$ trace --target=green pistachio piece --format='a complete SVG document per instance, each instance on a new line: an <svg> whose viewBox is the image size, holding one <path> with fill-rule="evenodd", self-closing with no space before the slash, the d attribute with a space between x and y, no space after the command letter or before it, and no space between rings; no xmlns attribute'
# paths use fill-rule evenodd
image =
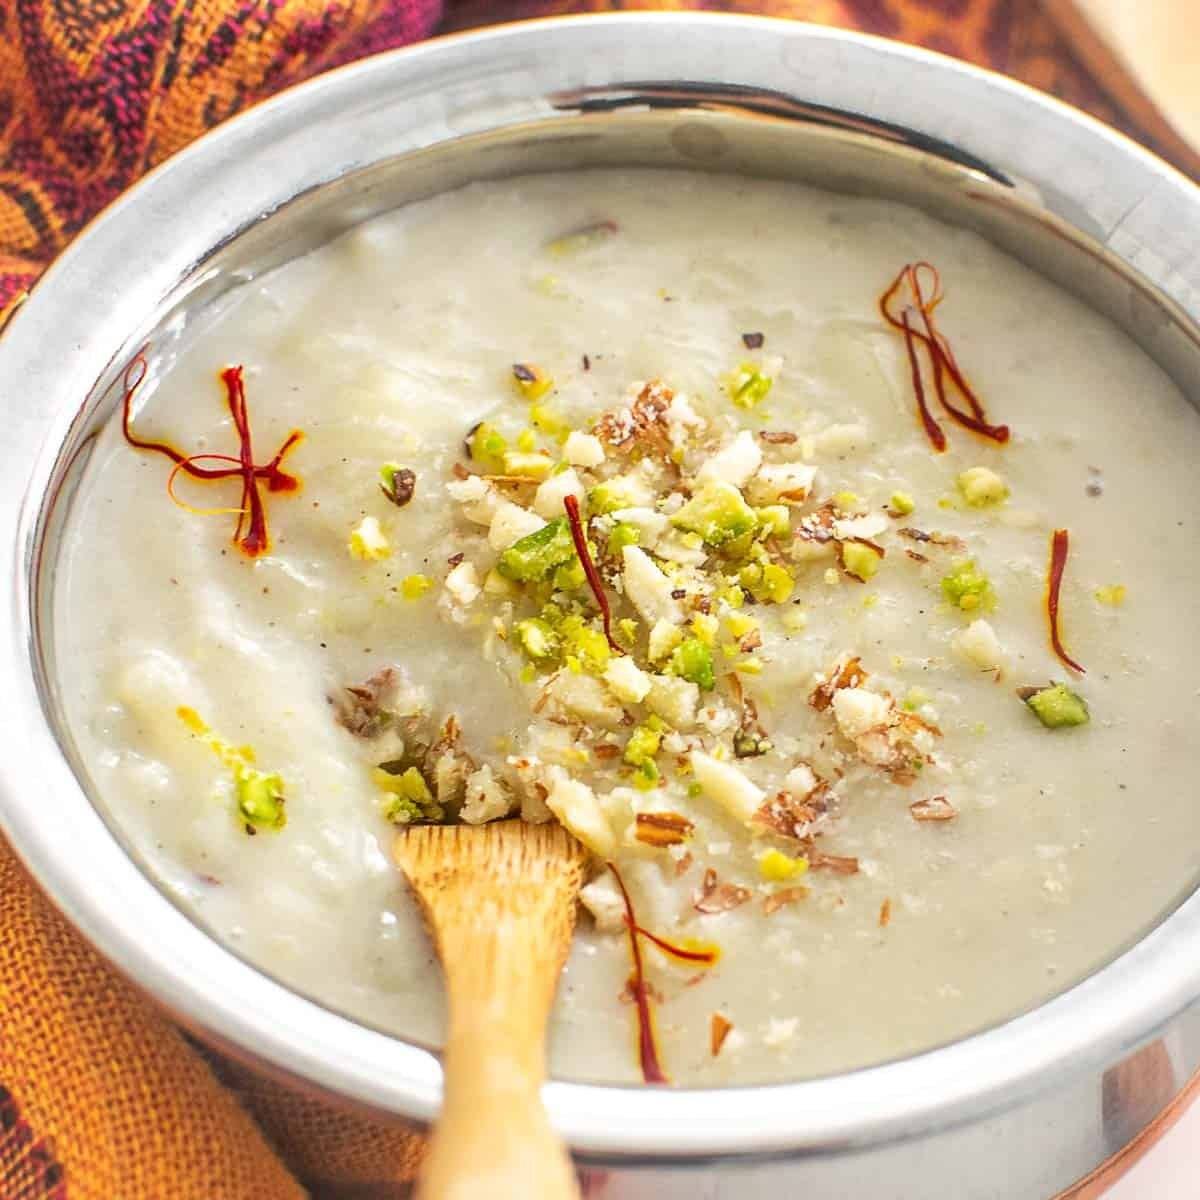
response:
<svg viewBox="0 0 1200 1200"><path fill-rule="evenodd" d="M609 536L607 547L608 556L619 558L622 549L628 545L638 545L640 538L640 532L637 526L629 522L618 522L613 528Z"/></svg>
<svg viewBox="0 0 1200 1200"><path fill-rule="evenodd" d="M534 660L548 660L557 657L561 645L559 637L551 626L545 621L539 618L531 618L517 622L515 629L517 640L528 657Z"/></svg>
<svg viewBox="0 0 1200 1200"><path fill-rule="evenodd" d="M1018 693L1026 704L1044 726L1051 729L1084 725L1090 721L1089 709L1083 698L1062 683L1054 683L1050 686L1039 689L1023 689Z"/></svg>
<svg viewBox="0 0 1200 1200"><path fill-rule="evenodd" d="M502 576L517 582L531 582L546 580L556 568L577 559L568 519L564 516L550 521L540 529L522 538L502 553L497 564L497 569Z"/></svg>
<svg viewBox="0 0 1200 1200"><path fill-rule="evenodd" d="M684 640L673 652L669 664L669 669L671 673L695 683L704 691L711 690L715 685L715 676L712 655L708 646L698 638L693 637Z"/></svg>
<svg viewBox="0 0 1200 1200"><path fill-rule="evenodd" d="M503 468L503 456L508 447L507 441L491 422L481 422L473 428L466 438L466 447L472 460L499 470Z"/></svg>
<svg viewBox="0 0 1200 1200"><path fill-rule="evenodd" d="M277 774L269 774L243 766L238 772L236 782L237 807L240 816L247 826L252 828L282 829L286 824L287 817L284 808L284 788L282 778Z"/></svg>
<svg viewBox="0 0 1200 1200"><path fill-rule="evenodd" d="M951 604L965 612L986 612L996 608L996 597L988 576L977 568L973 560L961 560L953 564L953 570L941 580L942 593Z"/></svg>
<svg viewBox="0 0 1200 1200"><path fill-rule="evenodd" d="M738 407L745 409L752 409L765 398L770 391L773 383L772 377L763 373L759 367L752 363L744 362L728 381L728 389L731 400Z"/></svg>
<svg viewBox="0 0 1200 1200"><path fill-rule="evenodd" d="M707 545L720 546L754 530L757 524L755 512L746 502L738 489L727 483L715 482L704 485L672 518L672 524L677 528L698 534Z"/></svg>

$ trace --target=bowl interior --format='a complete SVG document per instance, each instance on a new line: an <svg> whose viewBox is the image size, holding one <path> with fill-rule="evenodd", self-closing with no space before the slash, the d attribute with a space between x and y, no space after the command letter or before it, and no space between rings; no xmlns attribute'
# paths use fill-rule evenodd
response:
<svg viewBox="0 0 1200 1200"><path fill-rule="evenodd" d="M384 211L477 180L603 165L644 165L797 180L834 191L900 200L982 235L1118 323L1200 408L1200 328L1174 299L1112 249L1112 233L1084 209L993 162L896 123L745 87L667 83L548 92L535 115L525 109L481 133L468 120L446 140L361 163L326 180L301 186L270 209L223 231L168 282L145 296L103 348L103 370L91 373L85 401L53 431L42 478L35 476L27 572L32 663L41 705L72 770L103 817L105 812L63 718L53 636L54 570L61 534L98 429L112 417L122 398L124 373L131 359L144 347L152 380L165 373L189 338L245 283ZM438 1072L431 1058L404 1059L406 1100L400 1105L395 1087L355 1098L425 1116L436 1103ZM318 1067L331 1050L324 1045L289 1069L334 1091L349 1090ZM204 1031L242 1054L255 1052L243 1036L227 1036L216 1019ZM159 997L170 994L170 978L163 974L147 983ZM357 1046L364 1060L384 1051L383 1039ZM279 1069L279 1054L264 1048L262 1057ZM66 907L86 927L77 901ZM110 824L108 834L123 845L121 830ZM287 1030L293 1047L303 1031ZM880 1120L888 1098L880 1094Z"/></svg>

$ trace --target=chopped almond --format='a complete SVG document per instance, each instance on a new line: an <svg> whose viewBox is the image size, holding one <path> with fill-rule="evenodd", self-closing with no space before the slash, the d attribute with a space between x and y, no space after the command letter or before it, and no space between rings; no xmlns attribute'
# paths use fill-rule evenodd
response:
<svg viewBox="0 0 1200 1200"><path fill-rule="evenodd" d="M859 872L859 861L857 857L853 857L832 855L810 850L808 854L810 869L815 870L825 869L839 875L852 875Z"/></svg>
<svg viewBox="0 0 1200 1200"><path fill-rule="evenodd" d="M878 923L880 927L886 927L890 922L892 911L892 903L890 898L885 898L881 905L879 912Z"/></svg>
<svg viewBox="0 0 1200 1200"><path fill-rule="evenodd" d="M910 812L914 819L920 822L942 822L954 819L957 815L957 809L949 802L945 796L940 795L917 801L910 805Z"/></svg>
<svg viewBox="0 0 1200 1200"><path fill-rule="evenodd" d="M756 823L763 825L783 837L801 839L807 836L810 827L827 814L830 786L825 781L819 781L805 796L798 796L787 790L782 790L762 805L756 813L754 819Z"/></svg>
<svg viewBox="0 0 1200 1200"><path fill-rule="evenodd" d="M694 828L694 823L680 814L673 812L636 813L635 822L635 838L645 844L660 848L681 844L689 839Z"/></svg>
<svg viewBox="0 0 1200 1200"><path fill-rule="evenodd" d="M714 869L710 868L706 870L702 885L693 898L693 908L698 912L705 914L714 914L724 912L738 907L751 898L750 891L739 886L720 882Z"/></svg>
<svg viewBox="0 0 1200 1200"><path fill-rule="evenodd" d="M781 908L796 902L806 899L810 893L810 889L801 885L782 889L765 898L763 906L764 914L769 916Z"/></svg>
<svg viewBox="0 0 1200 1200"><path fill-rule="evenodd" d="M617 409L603 415L592 431L601 441L620 451L627 451L639 444L650 453L669 461L672 450L666 414L674 397L674 391L660 381L647 382L629 408Z"/></svg>
<svg viewBox="0 0 1200 1200"><path fill-rule="evenodd" d="M718 1056L729 1034L733 1028L733 1024L720 1013L713 1013L711 1018L710 1037L710 1050L713 1057Z"/></svg>
<svg viewBox="0 0 1200 1200"><path fill-rule="evenodd" d="M861 666L861 658L851 657L839 665L834 667L826 678L818 685L809 698L809 705L818 711L826 711L832 703L835 695L839 690L860 687L869 678L868 674Z"/></svg>

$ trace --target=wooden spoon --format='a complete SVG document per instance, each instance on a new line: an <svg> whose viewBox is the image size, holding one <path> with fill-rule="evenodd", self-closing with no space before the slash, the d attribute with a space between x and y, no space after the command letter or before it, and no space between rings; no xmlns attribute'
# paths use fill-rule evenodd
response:
<svg viewBox="0 0 1200 1200"><path fill-rule="evenodd" d="M398 835L392 852L422 906L446 975L450 1024L444 1053L444 1101L416 1194L420 1200L578 1200L576 1175L564 1146L552 1130L541 1101L545 1028L560 972L571 938L587 852L561 825L506 821L480 826L421 826Z"/></svg>

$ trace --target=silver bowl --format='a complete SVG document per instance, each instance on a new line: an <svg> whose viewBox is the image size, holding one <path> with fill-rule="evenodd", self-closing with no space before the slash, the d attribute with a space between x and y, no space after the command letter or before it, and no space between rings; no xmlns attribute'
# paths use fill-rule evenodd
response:
<svg viewBox="0 0 1200 1200"><path fill-rule="evenodd" d="M8 585L0 595L0 675L10 699L0 726L0 825L46 891L91 942L181 1023L219 1047L296 1083L381 1113L428 1120L440 1103L440 1065L431 1052L362 1026L281 986L211 937L172 903L135 861L95 795L62 716L51 621L57 540L96 429L115 411L124 366L147 343L153 369L167 369L198 318L229 289L381 211L471 179L603 163L648 164L809 180L835 190L891 195L977 230L1115 319L1197 400L1200 395L1200 191L1160 161L1091 119L1009 80L902 45L797 23L698 15L617 16L527 23L437 41L339 69L248 112L171 159L106 211L51 268L0 341L0 523ZM830 1199L1049 1197L1078 1180L1156 1118L1200 1065L1200 900L1192 896L1085 982L1004 1024L922 1055L839 1076L786 1085L718 1090L669 1090L549 1083L545 1097L553 1119L608 1198L746 1197L811 1194Z"/></svg>

